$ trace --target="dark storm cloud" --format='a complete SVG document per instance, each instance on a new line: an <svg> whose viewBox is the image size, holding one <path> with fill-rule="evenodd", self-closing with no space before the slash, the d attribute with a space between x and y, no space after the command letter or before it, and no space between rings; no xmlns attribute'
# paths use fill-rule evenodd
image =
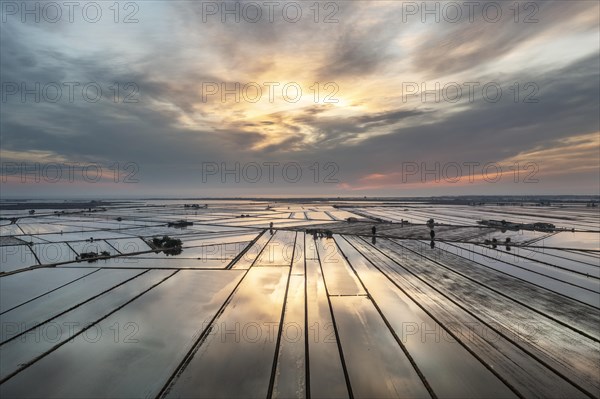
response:
<svg viewBox="0 0 600 399"><path fill-rule="evenodd" d="M338 145L349 139L354 139L370 132L375 128L389 126L408 118L422 116L427 113L425 111L413 110L396 110L385 112L370 114L364 114L360 116L343 118L335 117L318 117L314 107L309 109L304 114L294 119L295 123L308 125L314 128L320 138L316 145L321 146L325 146Z"/></svg>
<svg viewBox="0 0 600 399"><path fill-rule="evenodd" d="M342 31L339 37L335 39L335 45L328 58L326 63L316 71L321 80L333 80L350 76L363 76L376 72L378 67L390 60L391 56L387 53L391 41L397 36L397 32L389 27L393 19L388 20L362 29L351 23Z"/></svg>
<svg viewBox="0 0 600 399"><path fill-rule="evenodd" d="M9 82L25 80L36 81L49 81L44 79L50 77L54 80L63 79L67 72L61 67L59 63L54 63L53 52L42 49L35 49L28 45L27 36L18 31L10 29L6 24L0 24L0 36L1 62L0 75L2 82Z"/></svg>
<svg viewBox="0 0 600 399"><path fill-rule="evenodd" d="M518 154L526 150L551 143L556 140L600 131L600 117L598 113L598 94L600 90L600 78L597 73L600 63L596 56L591 56L533 79L540 86L539 103L514 102L511 96L505 96L499 103L490 103L480 98L467 110L450 115L434 123L399 129L388 135L378 136L351 146L329 149L328 154L333 159L338 159L350 176L357 176L370 166L370 172L387 172L397 169L402 161L431 162L495 162ZM518 78L529 78L526 74Z"/></svg>

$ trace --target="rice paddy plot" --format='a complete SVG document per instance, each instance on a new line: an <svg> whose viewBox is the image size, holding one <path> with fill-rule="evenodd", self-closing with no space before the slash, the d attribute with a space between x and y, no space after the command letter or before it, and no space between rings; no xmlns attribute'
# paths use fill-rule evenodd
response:
<svg viewBox="0 0 600 399"><path fill-rule="evenodd" d="M403 200L280 200L201 200L196 208L183 200L139 200L109 205L106 211L72 210L40 209L30 216L27 211L1 211L0 233L0 397L41 397L70 398L223 397L323 398L422 397L454 398L507 397L600 397L600 234L598 212L575 204L556 206L466 205ZM553 223L557 228L513 230L481 225L480 220L503 220L521 223ZM153 239L165 239L173 247L158 247ZM435 242L430 242L430 230L435 230Z"/></svg>

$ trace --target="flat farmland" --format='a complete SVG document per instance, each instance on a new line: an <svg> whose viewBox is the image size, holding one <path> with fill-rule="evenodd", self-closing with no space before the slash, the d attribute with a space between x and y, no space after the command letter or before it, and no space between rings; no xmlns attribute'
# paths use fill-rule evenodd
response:
<svg viewBox="0 0 600 399"><path fill-rule="evenodd" d="M578 204L539 206L454 205L399 202L209 200L185 206L185 201L155 201L117 203L82 211L71 209L2 210L0 224L0 396L8 398L54 397L167 398L205 397L308 398L352 397L361 398L600 397L600 215L597 208ZM509 227L486 224L480 221L504 221ZM535 223L553 224L552 228L528 228Z"/></svg>

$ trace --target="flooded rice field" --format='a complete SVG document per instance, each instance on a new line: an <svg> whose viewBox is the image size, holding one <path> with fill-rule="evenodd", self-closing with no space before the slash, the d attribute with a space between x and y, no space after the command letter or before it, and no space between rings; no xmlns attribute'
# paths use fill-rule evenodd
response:
<svg viewBox="0 0 600 399"><path fill-rule="evenodd" d="M203 201L197 204L159 200L119 203L82 210L36 209L34 215L24 210L3 210L0 216L0 396L4 398L238 398L428 398L555 398L600 397L600 215L598 209L575 204L556 206L481 206L356 201L327 202Z"/></svg>

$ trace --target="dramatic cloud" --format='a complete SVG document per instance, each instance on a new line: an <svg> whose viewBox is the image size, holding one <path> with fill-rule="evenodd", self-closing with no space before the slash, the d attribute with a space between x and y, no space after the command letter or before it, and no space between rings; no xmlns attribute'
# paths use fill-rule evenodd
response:
<svg viewBox="0 0 600 399"><path fill-rule="evenodd" d="M471 10L461 2L424 3L420 2L281 2L275 7L268 2L134 2L135 8L122 5L118 16L102 2L102 17L95 23L77 7L70 23L66 8L59 23L48 22L42 9L39 22L19 9L3 7L0 25L0 76L2 83L0 119L2 165L10 164L12 169L3 168L3 195L59 195L80 192L82 185L42 184L35 186L21 184L13 165L79 162L104 166L133 163L139 168L137 185L107 184L83 187L91 195L129 194L134 195L403 195L495 193L597 193L599 188L594 149L598 150L600 91L599 4L590 1L482 2ZM404 181L403 170L409 162L427 170L472 162L482 166L536 163L538 183L518 184L507 177L493 184L480 177L476 182ZM244 164L301 165L302 179L269 180L267 166L256 183L243 178ZM207 164L242 174L240 181L219 173L206 180Z"/></svg>

